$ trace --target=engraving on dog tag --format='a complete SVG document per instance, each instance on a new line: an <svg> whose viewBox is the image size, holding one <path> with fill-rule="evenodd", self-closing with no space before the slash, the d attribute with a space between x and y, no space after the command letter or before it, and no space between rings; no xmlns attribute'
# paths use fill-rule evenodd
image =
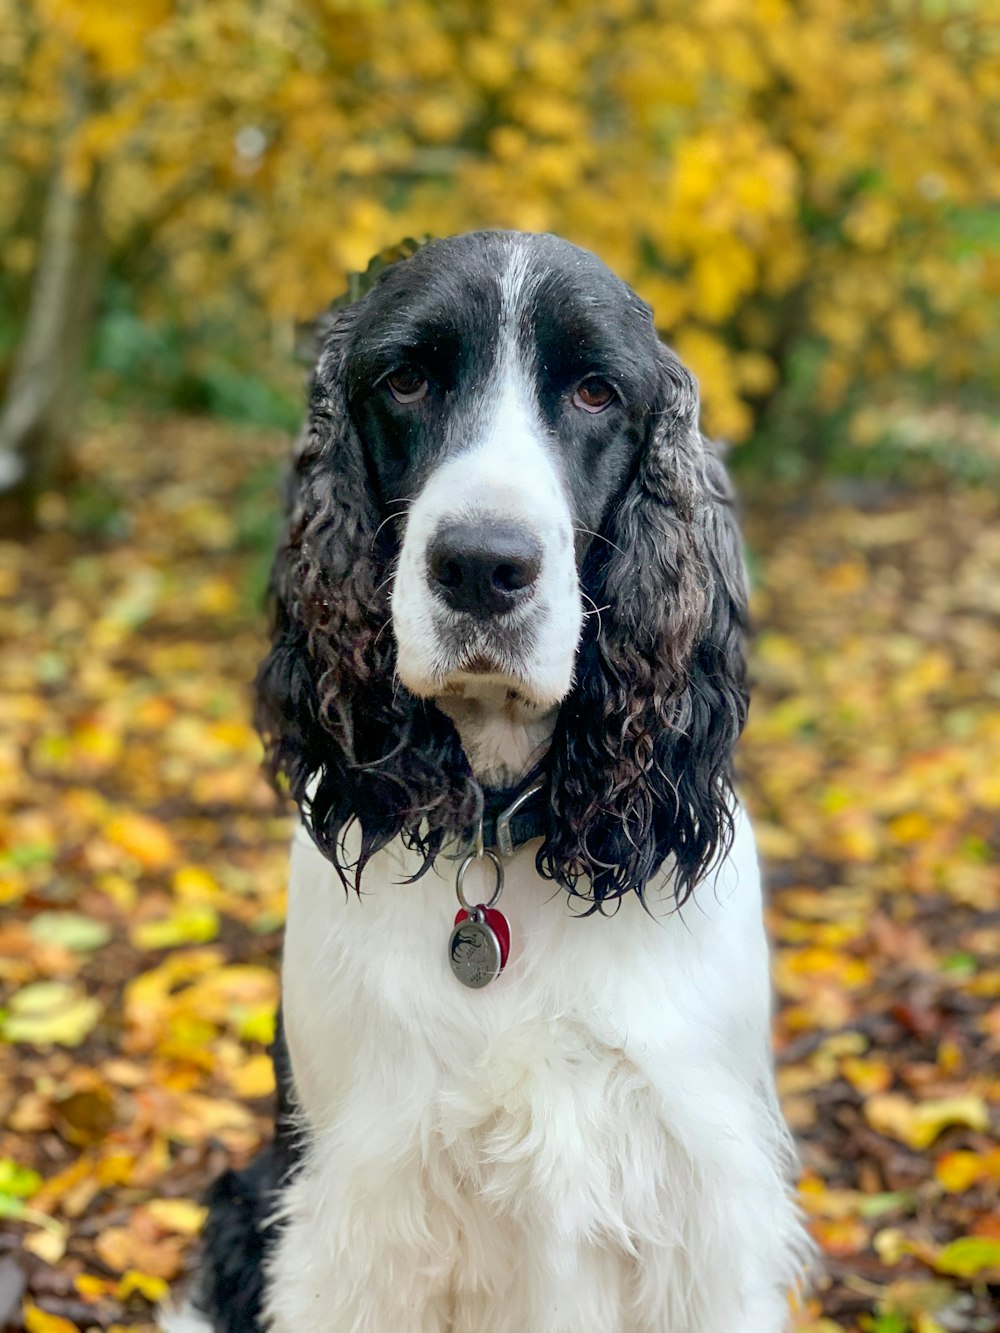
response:
<svg viewBox="0 0 1000 1333"><path fill-rule="evenodd" d="M474 915L464 915L456 924L451 935L449 945L449 961L453 972L460 982L470 988L481 988L489 984L499 975L504 961L500 943L495 932L487 922L481 909L473 909Z"/></svg>

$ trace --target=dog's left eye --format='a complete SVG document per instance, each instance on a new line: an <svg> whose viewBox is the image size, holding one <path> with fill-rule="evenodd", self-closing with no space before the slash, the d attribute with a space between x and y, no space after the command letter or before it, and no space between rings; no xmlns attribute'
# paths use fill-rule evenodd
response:
<svg viewBox="0 0 1000 1333"><path fill-rule="evenodd" d="M598 413L608 407L615 397L615 390L609 382L599 376L588 376L577 386L572 399L574 406L590 413Z"/></svg>
<svg viewBox="0 0 1000 1333"><path fill-rule="evenodd" d="M416 366L404 365L387 374L386 383L393 397L402 404L414 403L424 398L428 391L428 380Z"/></svg>

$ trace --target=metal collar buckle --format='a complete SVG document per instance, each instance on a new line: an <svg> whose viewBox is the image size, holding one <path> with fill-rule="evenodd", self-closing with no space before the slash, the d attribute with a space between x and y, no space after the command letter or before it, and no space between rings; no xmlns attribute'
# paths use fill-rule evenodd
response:
<svg viewBox="0 0 1000 1333"><path fill-rule="evenodd" d="M511 828L511 821L516 815L529 801L543 790L544 782L539 780L519 794L496 818L496 832L495 836L496 846L502 856L507 857L512 855L515 850ZM482 846L482 825L480 822L479 833L479 842Z"/></svg>

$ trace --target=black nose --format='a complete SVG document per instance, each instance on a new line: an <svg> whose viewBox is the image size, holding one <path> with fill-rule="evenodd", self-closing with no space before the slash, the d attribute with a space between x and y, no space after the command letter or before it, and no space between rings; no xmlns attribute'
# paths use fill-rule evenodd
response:
<svg viewBox="0 0 1000 1333"><path fill-rule="evenodd" d="M542 550L538 541L532 534L513 524L492 521L484 522L459 521L440 526L428 550L428 569L431 587L453 609L484 619L509 611L529 596L541 569Z"/></svg>

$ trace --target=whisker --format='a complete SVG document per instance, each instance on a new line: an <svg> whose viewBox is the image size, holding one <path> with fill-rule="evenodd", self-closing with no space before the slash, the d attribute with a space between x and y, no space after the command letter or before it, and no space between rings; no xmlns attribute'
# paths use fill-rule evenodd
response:
<svg viewBox="0 0 1000 1333"><path fill-rule="evenodd" d="M614 549L623 555L625 554L619 546L603 535L581 526L574 525L574 530L580 533L589 535L605 542Z"/></svg>
<svg viewBox="0 0 1000 1333"><path fill-rule="evenodd" d="M398 504L403 507L398 510L388 514L386 518L380 523L372 537L372 546L373 546L381 530L388 524L398 519L406 510L412 501L412 497L402 497L401 499L388 502L391 504Z"/></svg>
<svg viewBox="0 0 1000 1333"><path fill-rule="evenodd" d="M392 616L390 615L385 620L377 632L372 643L373 648L378 645L378 641L385 629L391 624Z"/></svg>
<svg viewBox="0 0 1000 1333"><path fill-rule="evenodd" d="M586 592L581 589L581 596L591 603L593 610L584 612L584 620L596 614L598 621L598 633L600 636L603 632L603 626L601 616L601 612L610 608L610 603L602 607L598 607L595 601Z"/></svg>

